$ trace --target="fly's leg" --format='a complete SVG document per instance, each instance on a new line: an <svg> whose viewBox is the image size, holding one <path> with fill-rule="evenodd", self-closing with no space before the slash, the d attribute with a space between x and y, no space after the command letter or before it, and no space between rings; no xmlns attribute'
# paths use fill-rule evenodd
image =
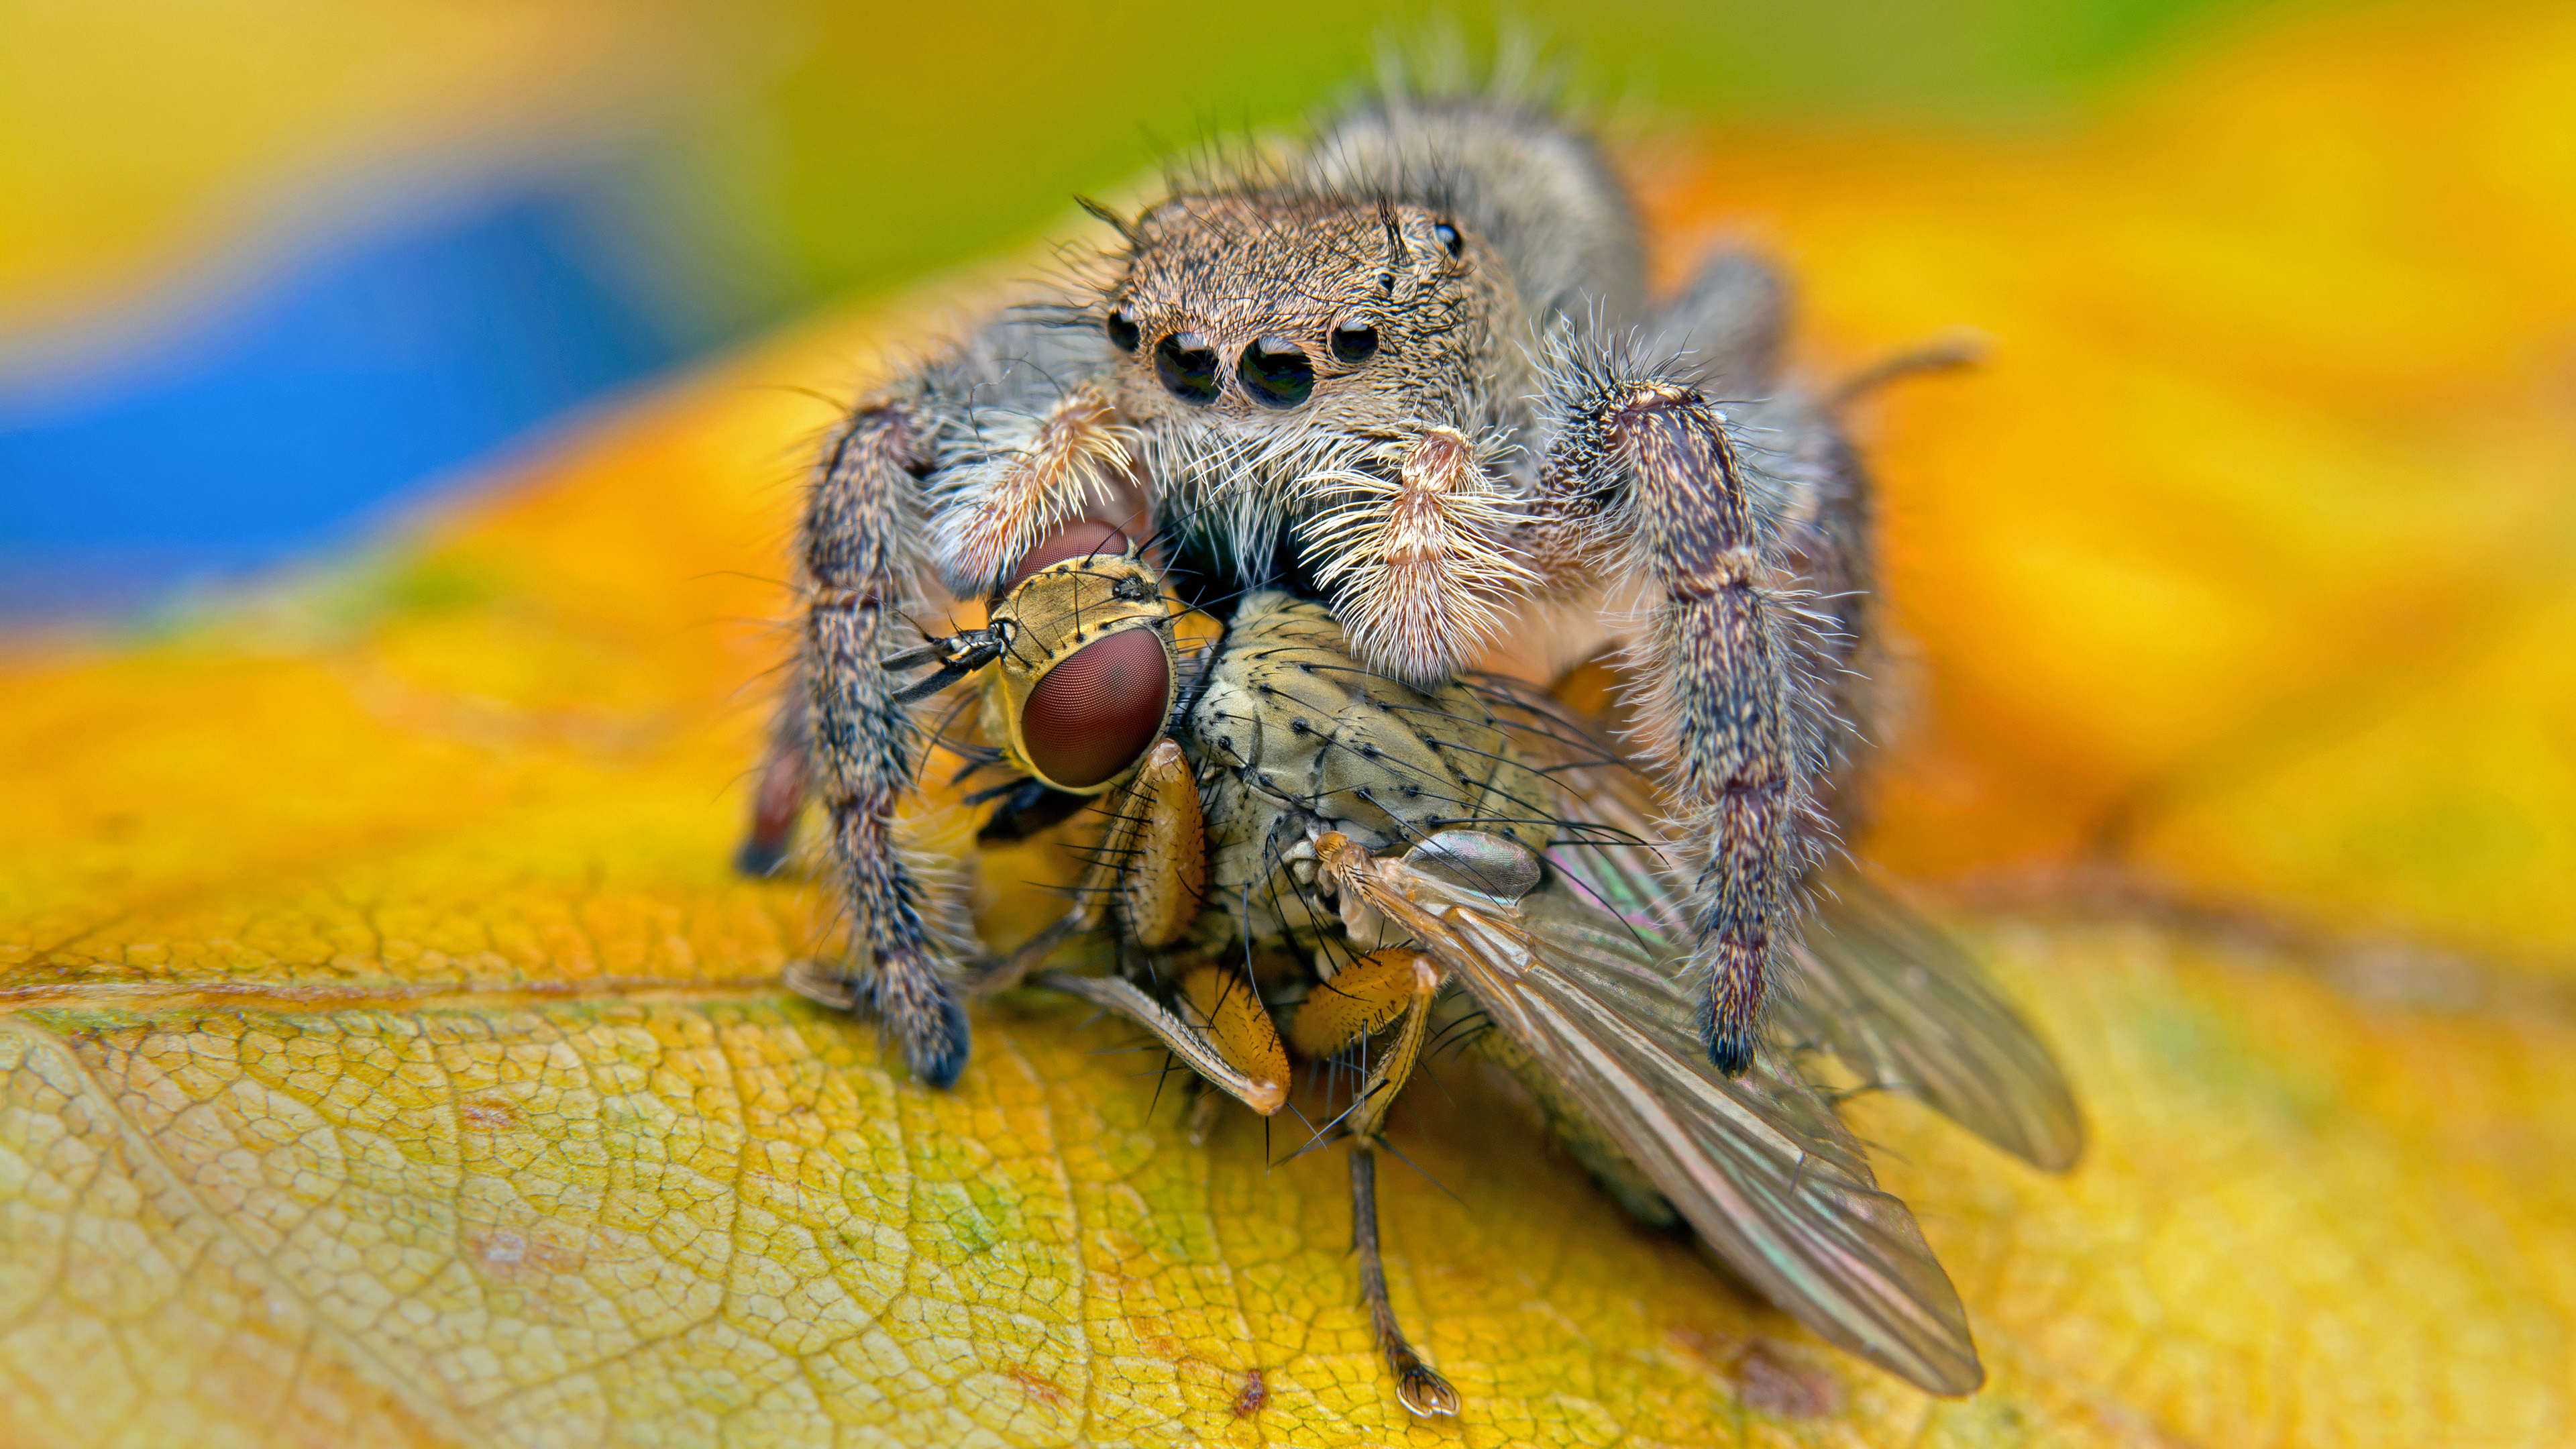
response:
<svg viewBox="0 0 2576 1449"><path fill-rule="evenodd" d="M1351 1154L1354 1244L1359 1259L1363 1300L1369 1314L1373 1333L1396 1379L1398 1398L1408 1411L1420 1417L1451 1416L1458 1412L1459 1400L1454 1388L1419 1356L1402 1334L1389 1301L1379 1243L1375 1185L1376 1153L1370 1146L1356 1146Z"/></svg>
<svg viewBox="0 0 2576 1449"><path fill-rule="evenodd" d="M1291 1036L1304 1054L1321 1058L1394 1023L1392 1038L1370 1067L1351 1112L1354 1246L1360 1260L1362 1297L1376 1341L1396 1380L1400 1402L1416 1416L1454 1415L1460 1402L1452 1386L1423 1360L1402 1333L1388 1295L1379 1243L1375 1188L1376 1154L1391 1105L1417 1065L1427 1038L1432 1005L1443 980L1435 963L1421 952L1398 949L1371 953L1314 989L1291 1020Z"/></svg>
<svg viewBox="0 0 2576 1449"><path fill-rule="evenodd" d="M1128 817L1115 854L1104 850L1100 863L1117 870L1116 903L1131 939L1151 951L1170 947L1186 934L1198 915L1206 893L1207 859L1203 818L1195 775L1179 745L1167 738L1156 743L1127 789L1121 814Z"/></svg>
<svg viewBox="0 0 2576 1449"><path fill-rule="evenodd" d="M1134 943L1153 951L1171 946L1187 933L1204 898L1207 864L1204 828L1195 778L1179 745L1166 738L1154 744L1134 778L1120 790L1108 810L1111 828L1074 890L1076 906L1010 955L983 968L972 985L973 993L982 997L1012 988L1043 963L1067 937L1098 925L1102 911L1114 904Z"/></svg>
<svg viewBox="0 0 2576 1449"><path fill-rule="evenodd" d="M1363 1146L1375 1146L1389 1109L1417 1064L1427 1035L1430 1006L1443 980L1433 960L1421 952L1398 948L1370 953L1313 988L1290 1020L1290 1041L1302 1057L1318 1061L1394 1025L1396 1029L1384 1050L1372 1061L1351 1114L1352 1134Z"/></svg>
<svg viewBox="0 0 2576 1449"><path fill-rule="evenodd" d="M1671 767L1680 861L1694 876L1686 906L1695 946L1689 966L1707 982L1698 1025L1714 1064L1738 1076L1753 1063L1766 992L1794 927L1798 882L1819 853L1823 834L1809 782L1815 747L1792 651L1795 614L1773 544L1785 498L1759 499L1725 416L1692 385L1624 368L1614 359L1560 353L1551 383L1558 425L1541 480L1539 552L1564 556L1567 537L1583 541L1590 556L1643 579L1650 609L1644 636L1632 645L1646 683L1642 711Z"/></svg>
<svg viewBox="0 0 2576 1449"><path fill-rule="evenodd" d="M1288 1061L1273 1024L1251 987L1238 973L1204 964L1184 975L1179 1012L1167 1007L1124 977L1095 977L1053 973L1040 977L1040 983L1108 1010L1147 1030L1200 1076L1265 1116L1275 1114L1287 1100Z"/></svg>
<svg viewBox="0 0 2576 1449"><path fill-rule="evenodd" d="M1041 962L1067 934L1094 925L1113 903L1133 942L1148 950L1166 949L1185 935L1199 909L1205 886L1206 858L1204 828L1194 775L1177 743L1160 740L1111 808L1111 830L1077 888L1077 906L988 976L981 989L1002 989ZM1203 963L1182 974L1176 1011L1122 977L1091 977L1054 973L1040 978L1043 984L1101 1006L1144 1028L1208 1081L1267 1116L1284 1106L1289 1076L1288 1058L1267 1009L1242 974Z"/></svg>
<svg viewBox="0 0 2576 1449"><path fill-rule="evenodd" d="M937 1087L952 1085L969 1057L969 1024L947 977L954 948L932 925L924 889L904 864L895 832L896 805L912 785L920 742L916 722L898 695L902 685L879 661L895 651L910 561L907 545L919 526L920 479L935 462L916 441L912 420L896 406L863 408L834 439L811 492L800 541L803 569L811 589L799 673L805 688L807 767L827 813L828 849L852 932L845 978L807 981L808 993L871 1011L886 1026L916 1078ZM793 761L796 731L780 730L788 749L772 758ZM782 764L782 795L796 767ZM761 819L755 816L754 844L763 840Z"/></svg>

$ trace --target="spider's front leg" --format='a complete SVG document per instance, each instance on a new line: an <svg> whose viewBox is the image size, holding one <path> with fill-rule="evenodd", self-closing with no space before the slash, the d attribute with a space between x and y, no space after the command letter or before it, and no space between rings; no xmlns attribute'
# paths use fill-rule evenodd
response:
<svg viewBox="0 0 2576 1449"><path fill-rule="evenodd" d="M951 1086L967 1061L969 1028L958 998L958 967L979 954L961 908L949 910L903 862L893 827L898 804L915 783L923 746L910 703L923 692L887 667L910 654L909 587L917 566L928 561L967 597L988 592L1048 532L1089 505L1135 503L1121 494L1128 459L1114 418L1093 388L1077 385L1029 410L997 412L991 421L952 408L979 384L968 361L950 360L916 377L903 395L862 407L835 436L813 486L799 543L808 603L795 681L765 753L749 834L736 860L746 874L769 874L781 862L803 797L817 794L826 810L827 852L852 932L847 965L797 967L788 984L817 1000L878 1015L921 1081ZM1062 932L1024 953L1035 960Z"/></svg>
<svg viewBox="0 0 2576 1449"><path fill-rule="evenodd" d="M850 925L850 958L842 987L851 1005L874 1013L895 1039L915 1077L936 1086L952 1085L967 1061L970 1028L951 982L953 945L932 927L924 885L905 867L894 829L898 803L913 785L921 740L898 678L881 663L905 642L899 635L921 522L921 479L932 467L919 421L898 403L864 408L836 436L813 485L800 539L801 560L810 592L798 672L804 687L804 728L783 727L769 768L793 770L799 733L807 747L804 768L825 809L828 852ZM769 806L773 790L765 777L760 805Z"/></svg>
<svg viewBox="0 0 2576 1449"><path fill-rule="evenodd" d="M1679 862L1693 877L1687 913L1695 943L1690 968L1707 974L1699 1028L1715 1065L1734 1076L1752 1066L1767 992L1795 925L1798 882L1822 849L1823 827L1815 809L1810 757L1817 754L1790 638L1796 621L1771 517L1787 500L1761 497L1722 413L1686 380L1598 358L1565 358L1552 382L1556 426L1541 484L1530 552L1542 560L1580 556L1642 582L1647 615L1630 646L1654 743L1671 767Z"/></svg>

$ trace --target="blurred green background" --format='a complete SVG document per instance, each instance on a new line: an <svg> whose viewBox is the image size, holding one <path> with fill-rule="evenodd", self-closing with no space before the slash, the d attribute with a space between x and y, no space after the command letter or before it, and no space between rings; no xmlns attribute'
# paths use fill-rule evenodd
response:
<svg viewBox="0 0 2576 1449"><path fill-rule="evenodd" d="M808 308L887 289L1068 227L1071 193L1119 189L1162 153L1216 134L1285 123L1363 80L1386 45L1448 35L1481 52L1502 28L1537 38L1570 64L1577 91L1627 128L1757 120L1783 125L2059 130L2170 52L2208 42L2258 6L2243 0L1886 0L1520 3L1506 12L1317 1L1308 5L675 3L85 0L76 5L17 0L0 7L0 620L118 612L351 538L398 508L496 464L616 392Z"/></svg>

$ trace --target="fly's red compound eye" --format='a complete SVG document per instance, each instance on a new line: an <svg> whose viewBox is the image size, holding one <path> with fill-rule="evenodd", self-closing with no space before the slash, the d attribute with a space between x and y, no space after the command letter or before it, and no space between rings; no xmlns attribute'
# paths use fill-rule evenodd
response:
<svg viewBox="0 0 2576 1449"><path fill-rule="evenodd" d="M1044 676L1030 694L1021 717L1022 740L1030 762L1057 785L1079 790L1109 780L1144 754L1161 731L1170 687L1170 666L1162 642L1151 629L1135 628L1105 636L1080 648Z"/></svg>
<svg viewBox="0 0 2576 1449"><path fill-rule="evenodd" d="M1005 592L1048 565L1068 559L1094 555L1114 557L1123 555L1131 545L1127 535L1117 527L1091 520L1077 520L1059 529L1033 547L1016 565L1000 591Z"/></svg>

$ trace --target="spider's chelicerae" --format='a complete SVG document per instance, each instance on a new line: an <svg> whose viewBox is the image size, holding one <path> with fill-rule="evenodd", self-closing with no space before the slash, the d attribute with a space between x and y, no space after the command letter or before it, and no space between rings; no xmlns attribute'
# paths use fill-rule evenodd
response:
<svg viewBox="0 0 2576 1449"><path fill-rule="evenodd" d="M809 789L827 814L826 852L852 927L845 982L926 1083L952 1083L970 1053L958 982L974 951L954 909L896 847L895 816L919 769L926 733L893 658L918 651L923 564L957 598L993 597L1041 541L1088 517L1151 533L1181 594L1204 606L1261 587L1327 600L1364 664L1416 685L1446 680L1495 644L1610 596L1641 686L1630 707L1668 779L1669 845L1690 882L1685 910L1704 1047L1730 1076L1752 1064L1768 991L1798 933L1802 879L1825 858L1865 702L1854 663L1867 638L1866 488L1832 416L1777 376L1784 293L1767 268L1740 255L1713 258L1673 297L1649 300L1636 209L1595 146L1543 108L1506 100L1391 98L1346 114L1301 151L1192 177L1131 220L1094 207L1116 238L1059 298L1013 308L860 404L828 441L799 540L807 601L797 683L777 730L744 860L766 870ZM1160 678L1147 689L1055 691L1046 735L1071 757L1029 772L1049 788L1095 793L1141 756L1169 703Z"/></svg>

